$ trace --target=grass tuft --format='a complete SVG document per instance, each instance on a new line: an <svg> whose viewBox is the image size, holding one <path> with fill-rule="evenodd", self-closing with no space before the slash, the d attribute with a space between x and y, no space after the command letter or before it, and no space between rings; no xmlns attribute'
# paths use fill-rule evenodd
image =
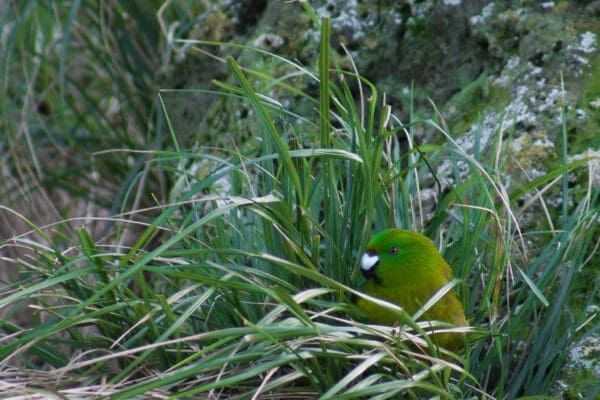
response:
<svg viewBox="0 0 600 400"><path fill-rule="evenodd" d="M5 260L20 269L20 276L2 287L1 310L0 382L15 382L0 389L5 395L26 392L72 398L320 398L324 399L449 398L509 398L555 394L570 344L600 328L574 307L576 277L597 252L600 189L590 183L578 204L540 213L542 222L532 228L522 224L526 214L547 203L545 196L557 189L564 203L574 195L562 178L584 167L592 158L569 161L522 186L512 188L503 164L510 150L499 127L495 135L478 134L473 154L459 147L433 107L431 119L402 122L373 85L356 71L343 70L330 46L328 19L317 20L308 2L302 3L322 34L317 72L268 52L242 48L281 66L277 77L241 66L233 56L224 61L231 74L231 81L215 82L216 90L197 90L196 94L221 96L224 102L249 112L238 128L251 130L261 146L186 149L177 139L164 101L165 127L176 151L162 150L149 142L132 144L124 128L109 135L144 150L143 157L124 173L112 174L124 160L98 168L102 178L117 185L117 200L102 202L113 211L101 236L90 228L91 221L65 219L55 225L39 226L5 205L0 208L30 228L29 233L0 241L0 251L12 250ZM359 257L374 232L392 226L425 232L443 252L457 277L446 289L458 289L472 328L454 328L467 334L470 342L464 354L454 354L434 347L428 335L435 322L419 322L393 304L381 303L399 317L397 327L371 325L353 304L364 282L358 267ZM68 51L62 50L59 63L61 118L88 119L70 103L70 77L65 75ZM121 85L143 85L144 76L124 76L109 67L140 63L146 58L130 59L127 39L118 58L101 70ZM95 39L77 30L78 14L88 9L75 1L65 23L70 41ZM143 182L151 170L170 178L168 188L155 198L145 191ZM142 126L153 111L130 96L128 114ZM186 41L186 47L200 51L227 43ZM92 132L108 124L97 111L88 125ZM32 10L47 11L29 2L21 18L35 18ZM425 131L436 143L420 143L416 131ZM26 323L13 321L15 315L25 312L32 316ZM176 90L162 90L159 95L184 95ZM442 170L450 170L452 179L442 179ZM82 139L73 144L78 148L89 142ZM319 87L317 96L304 88ZM598 285L585 296L597 296ZM76 186L75 194L89 193Z"/></svg>

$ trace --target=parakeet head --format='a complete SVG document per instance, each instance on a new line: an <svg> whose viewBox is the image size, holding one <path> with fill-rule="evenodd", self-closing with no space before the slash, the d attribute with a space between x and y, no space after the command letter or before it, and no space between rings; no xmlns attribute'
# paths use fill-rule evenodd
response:
<svg viewBox="0 0 600 400"><path fill-rule="evenodd" d="M361 271L368 280L364 288L366 294L398 304L409 314L414 314L426 304L438 290L452 280L452 271L431 240L419 233L397 229L387 229L374 236L360 260ZM454 291L449 291L426 310L420 318L427 320L444 321L456 326L467 326L462 304ZM357 306L363 311L369 320L380 324L393 325L398 321L398 316L388 309L361 297L357 302ZM445 333L434 335L436 342L443 347L456 350L463 346L463 338L461 334Z"/></svg>
<svg viewBox="0 0 600 400"><path fill-rule="evenodd" d="M430 239L419 233L394 228L381 231L368 243L366 252L362 256L360 263L361 271L367 279L372 279L375 283L382 284L387 283L384 281L410 280L422 273L426 273L429 265L435 265L440 256Z"/></svg>

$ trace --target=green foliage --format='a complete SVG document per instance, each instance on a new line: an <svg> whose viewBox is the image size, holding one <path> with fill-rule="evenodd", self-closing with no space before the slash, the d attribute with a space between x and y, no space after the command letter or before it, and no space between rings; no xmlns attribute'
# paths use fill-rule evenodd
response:
<svg viewBox="0 0 600 400"><path fill-rule="evenodd" d="M225 60L233 80L216 84L222 96L251 110L261 148L184 150L174 131L169 131L175 151L153 150L144 164L173 178L169 201L151 210L156 213L128 248L119 246L127 221L106 219L119 228L113 236L97 240L85 225L57 240L34 226L40 241L23 236L1 242L2 247L20 246L30 251L31 257L14 257L25 274L4 288L0 306L9 313L0 323L4 339L0 352L2 374L22 369L65 397L153 398L160 395L175 398L253 398L264 397L344 399L375 398L508 398L553 394L571 342L598 329L571 311L575 275L588 262L598 238L599 189L589 186L583 200L568 209L544 231L523 231L518 223L543 197L545 190L589 160L568 162L520 188L506 187L502 173L508 148L500 131L487 143L480 136L473 154L467 154L435 118L419 121L400 122L374 86L355 71L342 70L329 50L328 20L321 23L320 57L315 70L258 50L257 56L272 58L296 73L270 77L239 65L233 57ZM426 334L430 326L398 311L399 327L368 325L353 304L363 283L357 260L373 232L392 226L425 232L439 247L463 283L459 288L474 337L464 357L449 354L439 359ZM286 100L256 88L271 87L314 105L305 115L284 106ZM62 117L88 121L90 132L108 127L100 112L90 115L62 113ZM442 191L435 170L446 164L456 172L450 191ZM9 318L29 305L33 315L29 326L18 326ZM415 142L415 127L439 138L436 145ZM137 104L137 96L124 95L142 122L151 111ZM63 94L52 104L74 104L87 99L80 91L70 100ZM106 181L125 180L122 171L115 175L109 165L100 174ZM298 82L319 87L318 99L303 90ZM561 188L564 202L570 198L569 186ZM349 81L356 81L358 95L350 89ZM76 147L89 142L72 137ZM75 2L69 15L76 15L79 3ZM72 390L73 386L88 387L88 392ZM166 126L170 126L169 111L165 106ZM197 42L195 46L228 44ZM133 191L131 179L123 191Z"/></svg>
<svg viewBox="0 0 600 400"><path fill-rule="evenodd" d="M75 1L53 2L20 1L3 4L0 22L3 40L0 49L0 85L0 125L4 133L0 142L11 156L10 168L16 184L3 187L4 204L11 205L29 204L33 213L38 206L55 212L49 222L69 213L68 207L62 208L52 196L54 191L62 189L73 199L93 199L100 205L116 212L132 203L126 193L144 169L144 156L131 162L131 151L154 149L162 147L161 115L155 112L155 72L159 63L158 53L161 33L156 24L145 23L150 11L156 12L161 2L147 1L143 10L134 2L127 2L122 5ZM104 182L104 187L97 188L96 176L114 176L113 182ZM150 179L139 184L142 191L154 188ZM20 186L32 188L26 191L19 191ZM151 136L146 134L149 129L153 129Z"/></svg>

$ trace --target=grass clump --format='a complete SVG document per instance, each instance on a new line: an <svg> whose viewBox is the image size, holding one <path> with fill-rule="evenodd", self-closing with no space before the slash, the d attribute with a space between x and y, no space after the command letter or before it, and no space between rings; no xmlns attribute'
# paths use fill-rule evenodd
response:
<svg viewBox="0 0 600 400"><path fill-rule="evenodd" d="M31 240L26 234L3 241L1 246L26 248L31 257L11 259L24 273L4 288L0 307L8 312L2 321L1 374L16 380L19 371L26 371L31 380L18 382L17 389L68 397L153 398L321 398L325 399L394 398L512 398L553 393L570 344L599 328L571 311L575 277L596 250L599 189L589 185L582 202L564 209L557 220L548 219L545 230L526 231L518 224L525 213L544 200L544 192L588 160L573 160L517 189L505 184L504 163L509 148L500 131L470 153L458 146L439 118L402 123L375 88L355 71L343 71L330 53L328 20L315 21L322 32L318 72L268 53L291 72L274 78L239 66L234 57L225 60L233 80L215 83L223 98L249 107L261 148L182 150L172 130L175 151L152 151L146 160L149 169L158 169L174 177L169 201L135 213L153 212L157 217L137 224L143 228L130 246L121 246L118 234L97 240L85 225L57 240L32 223L32 232L45 240ZM401 314L398 327L371 326L353 305L362 283L357 260L374 231L393 226L426 232L438 245L463 284L459 288L471 326L480 328L464 355L440 355L427 344L428 325ZM312 105L312 113L303 116L266 92L255 89L273 84ZM286 77L319 83L318 98L286 83ZM11 322L11 315L28 308L33 316L27 327ZM442 138L437 145L417 143L417 129ZM453 181L439 182L439 168L452 168ZM106 220L121 229L128 225L122 214ZM568 185L561 188L564 202L571 196ZM352 80L359 89L357 97L348 85ZM191 42L192 47L215 43Z"/></svg>

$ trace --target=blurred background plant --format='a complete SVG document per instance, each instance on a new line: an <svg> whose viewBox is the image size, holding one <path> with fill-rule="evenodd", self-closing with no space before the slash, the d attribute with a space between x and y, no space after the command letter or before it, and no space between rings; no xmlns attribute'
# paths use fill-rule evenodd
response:
<svg viewBox="0 0 600 400"><path fill-rule="evenodd" d="M165 174L159 169L149 170L145 164L148 151L161 148L165 143L162 113L156 108L157 72L161 59L161 33L156 23L148 23L147 18L153 18L161 2L119 4L115 2L90 4L77 1L64 3L27 1L2 3L2 92L0 96L3 163L2 205L12 208L37 226L44 226L60 220L65 221L46 231L51 242L61 243L63 234L70 238L81 222L70 218L88 218L89 227L98 233L107 234L110 226L104 219L99 223L93 220L154 203L145 193L151 193L164 202ZM30 228L22 219L3 212L2 236L6 238Z"/></svg>
<svg viewBox="0 0 600 400"><path fill-rule="evenodd" d="M598 156L569 157L567 150L569 103L558 104L563 142L554 164L537 176L515 179L510 173L520 121L511 113L477 121L464 131L454 133L433 104L415 111L410 90L400 117L383 93L357 71L354 57L331 36L331 23L307 2L293 6L295 24L307 26L304 49L288 49L286 36L257 33L243 40L268 2L100 2L3 3L2 10L2 155L2 314L1 372L6 394L30 391L69 397L130 397L267 398L388 398L392 397L501 398L562 393L574 397L599 393L593 370L573 377L564 367L572 345L595 338L598 287L581 284L596 279L598 259ZM352 304L363 281L357 267L358 257L373 232L392 225L422 231L434 240L465 284L459 287L471 324L491 334L476 339L458 365L414 349L424 330L406 316L401 330L367 325ZM405 34L413 35L424 29L426 15L419 15Z"/></svg>

